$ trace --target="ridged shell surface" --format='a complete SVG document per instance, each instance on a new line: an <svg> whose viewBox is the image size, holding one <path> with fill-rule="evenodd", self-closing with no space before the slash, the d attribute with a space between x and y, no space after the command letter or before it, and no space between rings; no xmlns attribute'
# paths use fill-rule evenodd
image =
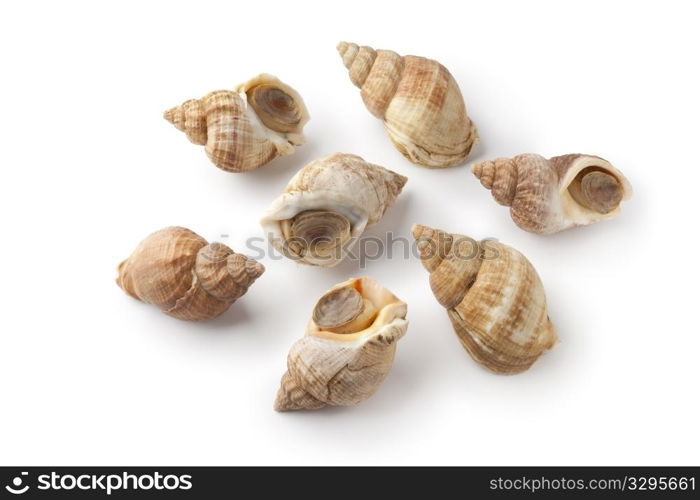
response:
<svg viewBox="0 0 700 500"><path fill-rule="evenodd" d="M411 162L429 168L445 168L463 163L478 140L477 130L469 118L460 89L450 72L441 64L434 60L415 56L403 56L388 50L375 50L369 47L341 41L337 48L353 84L361 89L361 96L368 110L376 117L383 120L386 130L395 147Z"/></svg>
<svg viewBox="0 0 700 500"><path fill-rule="evenodd" d="M327 267L336 265L343 260L347 252L367 227L377 223L388 209L392 206L407 180L404 176L368 162L356 155L341 153L337 153L312 162L300 170L289 182L284 192L276 199L265 213L261 221L264 232L275 248L287 256L302 263ZM349 222L349 242L332 255L322 257L310 254L295 254L288 246L289 239L284 230L284 224L302 212L311 210L322 210L342 216Z"/></svg>
<svg viewBox="0 0 700 500"><path fill-rule="evenodd" d="M423 265L430 273L430 286L438 302L446 309L455 331L462 345L475 360L496 373L517 373L527 370L542 354L556 343L557 336L548 315L544 289L537 273L531 263L516 249L495 241L478 241L463 235L455 234L415 224L412 230Z"/></svg>
<svg viewBox="0 0 700 500"><path fill-rule="evenodd" d="M622 173L605 160L594 155L572 154L559 156L548 159L536 154L527 153L510 158L501 158L472 165L472 172L480 181L482 185L491 191L494 198L499 204L510 207L511 217L518 226L527 231L540 234L551 234L576 226L584 226L620 215L620 202L629 199L632 194L631 185ZM578 201L572 194L571 188L579 176L589 171L600 172L612 178L617 182L619 193L614 205L604 212L594 210Z"/></svg>
<svg viewBox="0 0 700 500"><path fill-rule="evenodd" d="M269 162L278 156L292 154L297 146L304 143L303 128L309 118L308 112L300 95L293 89L272 75L262 74L230 90L220 90L212 92L199 99L190 99L164 113L164 118L186 134L191 143L205 146L206 154L217 167L229 172L243 172L257 168ZM263 95L271 95L266 99L254 99L260 89L264 89Z"/></svg>
<svg viewBox="0 0 700 500"><path fill-rule="evenodd" d="M155 305L168 315L184 320L200 321L211 319L225 312L233 302L245 294L249 287L264 271L264 267L256 261L234 252L228 247L220 243L208 244L206 240L190 230L180 227L168 227L152 234L140 243L128 259L119 264L117 283L127 294L141 301Z"/></svg>
<svg viewBox="0 0 700 500"><path fill-rule="evenodd" d="M311 318L307 326L305 336L296 342L289 351L286 372L283 376L274 406L277 411L317 409L327 406L347 406L359 403L375 393L387 375L393 363L397 342L406 332L408 325L406 318L407 306L388 290L370 278L363 277L346 281L335 286L330 291L348 288L354 290L376 310L374 318L367 327L351 333L337 333L323 329Z"/></svg>

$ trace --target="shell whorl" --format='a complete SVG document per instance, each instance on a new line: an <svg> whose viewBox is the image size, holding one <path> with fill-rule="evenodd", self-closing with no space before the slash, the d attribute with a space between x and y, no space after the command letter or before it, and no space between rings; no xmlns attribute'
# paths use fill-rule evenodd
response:
<svg viewBox="0 0 700 500"><path fill-rule="evenodd" d="M301 386L291 374L288 370L283 376L281 380L279 389L273 406L274 410L280 412L298 410L308 410L319 409L328 405L324 402L315 398Z"/></svg>
<svg viewBox="0 0 700 500"><path fill-rule="evenodd" d="M339 42L337 49L343 61L344 66L349 70L349 75L352 82L356 87L361 88L368 76L377 56L377 52L369 46L358 46L357 44L345 42Z"/></svg>
<svg viewBox="0 0 700 500"><path fill-rule="evenodd" d="M441 230L419 225L414 225L412 231L423 264L430 274L430 283L433 293L440 304L447 309L453 308L462 301L475 281L482 262L483 250L477 241L462 235L454 235Z"/></svg>
<svg viewBox="0 0 700 500"><path fill-rule="evenodd" d="M361 89L361 96L368 110L377 118L384 119L387 110L398 89L402 77L404 66L404 57L392 51L386 50L376 50L366 46L359 46L353 43L342 42L338 44L337 49L342 58L344 65L348 69L350 78L353 84Z"/></svg>
<svg viewBox="0 0 700 500"><path fill-rule="evenodd" d="M234 102L241 99L236 93L224 90L220 90L208 94L200 99L191 99L164 112L162 117L172 124L179 130L185 133L188 139L193 143L199 145L206 145L208 140L208 132L207 127L208 117L208 113L215 109L218 112L228 112L239 113L241 108L240 103ZM217 98L221 101L212 106Z"/></svg>
<svg viewBox="0 0 700 500"><path fill-rule="evenodd" d="M235 300L244 295L248 288L264 271L264 266L255 260L248 258L241 254L236 253L226 245L215 242L205 246L198 252L195 264L194 271L200 285L210 296L223 300Z"/></svg>
<svg viewBox="0 0 700 500"><path fill-rule="evenodd" d="M511 216L518 226L528 231L543 234L548 234L561 223L556 203L559 178L558 172L549 161L540 155L527 153L510 158L500 158L474 165L472 169L473 174L479 179L483 186L490 190L494 198L499 204L510 207Z"/></svg>
<svg viewBox="0 0 700 500"><path fill-rule="evenodd" d="M247 292L248 288L264 271L264 267L258 262L236 253L225 245L218 243L213 243L204 247L198 252L195 264L192 270L193 281L191 287L185 295L179 299L174 307L163 312L180 319L195 321L207 320L220 315L228 309L230 305Z"/></svg>
<svg viewBox="0 0 700 500"><path fill-rule="evenodd" d="M505 206L510 206L515 198L518 180L518 166L514 159L506 158L500 158L476 164L472 168L472 172L485 188L489 189L498 203Z"/></svg>

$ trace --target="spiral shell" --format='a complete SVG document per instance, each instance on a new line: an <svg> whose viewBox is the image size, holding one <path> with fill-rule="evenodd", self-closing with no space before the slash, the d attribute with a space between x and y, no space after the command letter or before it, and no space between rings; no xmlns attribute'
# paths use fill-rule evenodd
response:
<svg viewBox="0 0 700 500"><path fill-rule="evenodd" d="M436 61L416 56L402 56L389 50L378 50L342 41L337 47L354 85L361 89L361 96L369 112L383 121L388 134L397 149L411 162L429 168L445 168L463 163L478 139L477 130L468 116L461 92L455 80L446 68Z"/></svg>
<svg viewBox="0 0 700 500"><path fill-rule="evenodd" d="M382 167L368 163L357 155L337 153L312 162L300 170L290 181L283 194L274 201L261 220L263 230L274 247L288 257L306 264L329 267L338 264L367 227L377 223L402 190L407 178Z"/></svg>
<svg viewBox="0 0 700 500"><path fill-rule="evenodd" d="M429 271L431 288L438 302L445 308L460 341L473 359L496 373L517 373L527 370L543 353L554 345L557 339L554 327L548 316L544 289L537 273L531 264L521 253L506 245L493 241L478 242L468 237L414 224L412 230L424 267Z"/></svg>
<svg viewBox="0 0 700 500"><path fill-rule="evenodd" d="M632 190L627 178L607 161L597 156L574 154L553 157L548 160L538 154L522 154L511 158L501 158L477 164L472 167L472 172L491 193L499 204L511 207L511 215L516 224L524 230L540 234L551 234L571 227L587 225L619 215L621 201L631 198Z"/></svg>
<svg viewBox="0 0 700 500"><path fill-rule="evenodd" d="M206 154L217 167L229 172L242 172L258 168L279 156L292 154L297 146L304 143L303 128L309 118L308 112L300 95L293 89L272 75L262 74L237 87L235 91L223 90L214 91L199 99L192 99L165 112L163 117L186 134L189 140L195 144L204 145Z"/></svg>
<svg viewBox="0 0 700 500"><path fill-rule="evenodd" d="M317 409L327 406L347 406L356 404L368 398L376 392L391 368L396 350L396 343L406 332L408 325L406 319L407 305L371 278L364 277L346 281L335 286L320 299L307 326L305 336L294 344L289 351L287 363L287 372L283 375L274 406L275 410L282 411L305 409Z"/></svg>
<svg viewBox="0 0 700 500"><path fill-rule="evenodd" d="M246 293L247 289L264 271L264 267L256 261L234 252L228 247L220 243L207 244L206 240L190 230L180 227L168 227L152 234L140 243L128 259L119 264L117 283L127 294L141 301L155 305L168 315L184 320L198 321L211 319L225 312L233 302Z"/></svg>

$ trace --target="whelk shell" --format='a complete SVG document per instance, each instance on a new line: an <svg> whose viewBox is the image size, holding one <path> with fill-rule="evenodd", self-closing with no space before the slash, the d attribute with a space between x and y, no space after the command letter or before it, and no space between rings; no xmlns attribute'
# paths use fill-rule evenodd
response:
<svg viewBox="0 0 700 500"><path fill-rule="evenodd" d="M350 154L337 153L312 162L300 170L290 181L282 195L276 199L263 216L261 223L266 235L274 247L288 257L306 264L330 267L338 264L367 227L377 223L402 190L407 178L384 168L364 161L361 157Z"/></svg>
<svg viewBox="0 0 700 500"><path fill-rule="evenodd" d="M139 244L130 257L119 265L117 283L127 294L141 301L155 305L168 315L184 320L198 321L211 319L225 312L233 302L240 298L264 271L263 264L234 252L224 244L218 243L208 244L206 240L190 230L180 227L168 227L151 234Z"/></svg>
<svg viewBox="0 0 700 500"><path fill-rule="evenodd" d="M478 242L466 236L453 234L415 224L412 229L424 267L429 271L431 288L438 302L446 309L458 338L473 359L493 371L500 373L518 373L526 370L547 350L554 346L557 339L554 327L548 316L544 289L537 273L532 265L521 253L506 245L493 241Z"/></svg>
<svg viewBox="0 0 700 500"><path fill-rule="evenodd" d="M548 160L538 154L523 154L510 158L501 158L473 165L472 171L485 188L490 189L497 203L510 207L511 217L518 226L527 231L542 234L551 234L571 227L587 225L617 216L620 212L620 203L633 195L631 185L622 173L605 160L597 156L578 154L572 154L554 157Z"/></svg>
<svg viewBox="0 0 700 500"><path fill-rule="evenodd" d="M229 172L242 172L258 168L279 156L292 154L296 147L304 143L303 128L310 117L301 96L293 89L272 75L262 74L236 87L235 91L223 90L214 91L199 99L192 99L165 112L163 117L186 134L189 140L195 144L204 145L206 154L217 167Z"/></svg>
<svg viewBox="0 0 700 500"><path fill-rule="evenodd" d="M376 117L383 120L388 135L399 152L411 162L429 168L445 168L463 163L478 139L477 130L469 118L460 89L449 71L437 61L417 56L402 56L389 50L375 50L369 47L341 41L337 47L354 85L361 89L361 96L368 110Z"/></svg>
<svg viewBox="0 0 700 500"><path fill-rule="evenodd" d="M291 347L287 361L287 372L283 375L274 406L275 410L280 411L321 408L327 406L348 406L361 402L375 393L387 375L393 363L397 342L406 332L408 325L406 318L407 305L371 278L361 277L338 284L320 298L307 325L306 334Z"/></svg>

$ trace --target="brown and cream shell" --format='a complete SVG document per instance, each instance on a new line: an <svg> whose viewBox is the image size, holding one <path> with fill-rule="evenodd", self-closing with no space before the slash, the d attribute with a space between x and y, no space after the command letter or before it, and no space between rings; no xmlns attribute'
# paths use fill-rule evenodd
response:
<svg viewBox="0 0 700 500"><path fill-rule="evenodd" d="M312 162L300 170L291 180L282 195L276 199L265 213L261 221L264 232L273 246L287 257L306 264L330 267L340 263L365 229L378 222L402 190L407 178L384 168L367 162L357 155L337 153Z"/></svg>
<svg viewBox="0 0 700 500"><path fill-rule="evenodd" d="M542 354L556 343L557 336L548 315L544 288L534 267L520 252L506 245L493 241L478 242L468 237L414 224L412 230L423 265L430 273L430 286L438 302L446 309L458 338L471 357L495 373L517 373L527 370Z"/></svg>
<svg viewBox="0 0 700 500"><path fill-rule="evenodd" d="M315 307L307 326L305 336L293 344L288 355L286 372L283 376L274 406L277 411L308 409L317 409L328 406L347 406L357 404L373 395L386 377L393 363L397 342L406 332L408 325L406 318L407 305L371 278L363 277L338 284L320 298Z"/></svg>
<svg viewBox="0 0 700 500"><path fill-rule="evenodd" d="M301 96L292 88L270 74L262 74L236 87L235 91L225 90L214 91L199 99L192 99L165 112L163 117L184 133L192 143L205 146L206 154L217 167L229 172L243 172L258 168L279 156L292 154L296 147L304 143L303 128L310 117Z"/></svg>
<svg viewBox="0 0 700 500"><path fill-rule="evenodd" d="M234 252L224 244L218 243L208 244L206 240L190 230L180 227L168 227L152 234L140 243L128 259L119 264L117 283L127 294L141 301L155 305L168 315L184 320L198 321L211 319L225 312L231 304L243 295L257 278L264 272L264 268L259 262Z"/></svg>
<svg viewBox="0 0 700 500"><path fill-rule="evenodd" d="M631 196L632 188L625 176L607 161L597 156L574 154L553 157L548 160L538 154L522 154L511 158L500 158L473 165L472 171L484 187L490 190L498 203L510 207L511 216L515 223L524 230L540 234L551 234L571 227L587 225L614 217L620 213L620 203Z"/></svg>
<svg viewBox="0 0 700 500"><path fill-rule="evenodd" d="M376 117L383 120L386 130L395 147L411 162L429 168L445 168L463 163L478 139L477 130L469 118L460 89L450 72L437 61L417 56L403 56L388 50L375 50L366 46L359 46L353 43L341 42L337 47L354 85L361 89L361 96L368 110Z"/></svg>

